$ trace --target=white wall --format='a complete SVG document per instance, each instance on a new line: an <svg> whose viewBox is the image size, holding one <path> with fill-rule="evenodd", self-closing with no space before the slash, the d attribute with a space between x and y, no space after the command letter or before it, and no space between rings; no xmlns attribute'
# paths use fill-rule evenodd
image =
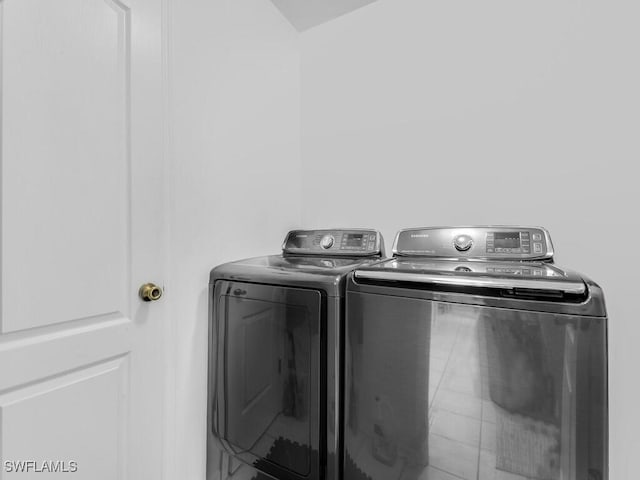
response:
<svg viewBox="0 0 640 480"><path fill-rule="evenodd" d="M277 252L285 232L300 224L300 111L299 44L297 34L269 0L175 0L170 3L170 116L171 120L170 217L171 269L165 297L171 303L173 336L170 340L173 350L167 368L175 368L175 384L169 388L176 414L166 445L171 450L173 434L177 440L176 451L170 451L176 471L166 471L166 478L205 479L206 360L207 354L207 287L209 270L217 264L241 258Z"/></svg>
<svg viewBox="0 0 640 480"><path fill-rule="evenodd" d="M640 324L637 312L634 257L640 232L637 162L640 158L640 54L639 8L637 2L585 0L523 2L509 0L467 1L383 0L302 34L302 109L303 221L306 226L368 226L381 229L390 248L395 231L402 227L449 224L528 224L548 226L555 243L558 263L589 275L604 287L610 316L610 479L637 479L636 459L640 450L640 384L638 380Z"/></svg>

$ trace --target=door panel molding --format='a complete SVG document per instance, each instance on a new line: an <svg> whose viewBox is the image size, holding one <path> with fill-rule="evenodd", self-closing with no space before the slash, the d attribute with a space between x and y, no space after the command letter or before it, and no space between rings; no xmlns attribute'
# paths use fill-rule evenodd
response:
<svg viewBox="0 0 640 480"><path fill-rule="evenodd" d="M128 450L128 408L130 355L122 355L117 357L33 383L0 394L0 439L3 474L7 467L6 462L34 461L42 468L43 462L64 462L68 469L71 462L77 462L77 468L82 478L105 479L126 479ZM25 435L25 431L38 431L39 436Z"/></svg>
<svg viewBox="0 0 640 480"><path fill-rule="evenodd" d="M0 21L2 28L0 67L0 83L3 97L0 101L0 125L2 132L0 159L0 179L2 186L1 240L2 290L0 294L0 333L8 333L113 311L122 311L125 316L131 316L132 257L131 50L131 8L119 0L67 0L53 4L42 0L6 0L0 3ZM55 282L60 271L69 276L68 282Z"/></svg>
<svg viewBox="0 0 640 480"><path fill-rule="evenodd" d="M89 320L78 321L67 328L50 327L42 332L29 332L29 336L19 333L0 337L0 355L3 359L0 363L0 393L28 384L61 375L65 375L70 371L125 354L132 349L130 334L132 327L130 319L117 315L107 315Z"/></svg>

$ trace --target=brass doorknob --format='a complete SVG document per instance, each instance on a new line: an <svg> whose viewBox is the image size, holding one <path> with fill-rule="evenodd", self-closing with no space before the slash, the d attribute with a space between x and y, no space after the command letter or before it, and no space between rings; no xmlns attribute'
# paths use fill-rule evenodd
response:
<svg viewBox="0 0 640 480"><path fill-rule="evenodd" d="M162 295L162 289L158 286L152 283L146 283L140 287L139 291L139 295L142 300L147 302L151 301L155 301L159 299Z"/></svg>

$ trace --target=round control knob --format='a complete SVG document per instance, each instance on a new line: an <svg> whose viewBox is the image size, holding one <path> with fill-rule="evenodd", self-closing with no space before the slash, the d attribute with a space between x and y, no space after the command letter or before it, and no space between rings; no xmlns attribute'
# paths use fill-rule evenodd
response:
<svg viewBox="0 0 640 480"><path fill-rule="evenodd" d="M320 244L323 249L327 249L331 248L334 244L335 240L333 236L331 235L325 235L321 240Z"/></svg>
<svg viewBox="0 0 640 480"><path fill-rule="evenodd" d="M473 243L473 240L471 236L463 234L457 235L454 239L453 243L455 248L459 251L466 251L470 249Z"/></svg>

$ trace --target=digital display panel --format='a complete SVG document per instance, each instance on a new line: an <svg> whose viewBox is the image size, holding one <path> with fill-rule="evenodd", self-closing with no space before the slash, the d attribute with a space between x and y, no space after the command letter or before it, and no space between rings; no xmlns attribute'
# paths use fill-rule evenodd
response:
<svg viewBox="0 0 640 480"><path fill-rule="evenodd" d="M343 246L352 247L358 247L362 246L363 238L364 238L364 234L345 234L343 241Z"/></svg>
<svg viewBox="0 0 640 480"><path fill-rule="evenodd" d="M520 248L520 236L519 232L494 232L494 244L496 248Z"/></svg>

